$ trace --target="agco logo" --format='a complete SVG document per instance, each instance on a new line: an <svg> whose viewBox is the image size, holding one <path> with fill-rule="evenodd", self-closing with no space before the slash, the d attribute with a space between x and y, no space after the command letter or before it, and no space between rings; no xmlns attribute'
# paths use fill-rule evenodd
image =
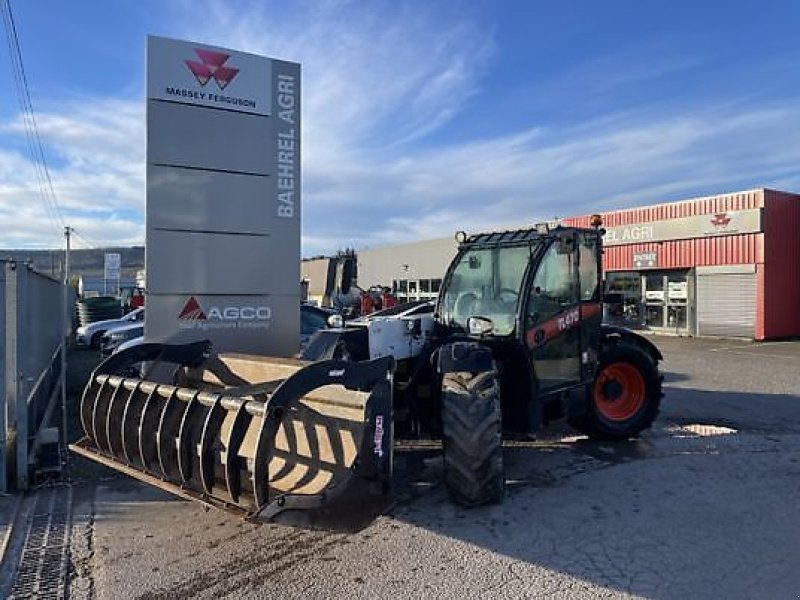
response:
<svg viewBox="0 0 800 600"><path fill-rule="evenodd" d="M223 322L248 321L268 321L271 317L271 309L267 306L239 306L231 305L222 307L214 306L210 307L207 313L203 310L196 298L193 296L188 299L183 308L178 315L178 319L185 322L200 322L219 321Z"/></svg>
<svg viewBox="0 0 800 600"><path fill-rule="evenodd" d="M212 51L199 49L194 49L201 61L185 60L185 63L200 85L204 87L210 79L214 79L221 90L225 89L239 72L239 69L224 66L224 64L230 57L231 55Z"/></svg>

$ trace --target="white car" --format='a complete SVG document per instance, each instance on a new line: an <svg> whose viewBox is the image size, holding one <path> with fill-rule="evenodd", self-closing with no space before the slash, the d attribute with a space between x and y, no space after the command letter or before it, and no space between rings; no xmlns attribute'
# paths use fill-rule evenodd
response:
<svg viewBox="0 0 800 600"><path fill-rule="evenodd" d="M143 338L144 326L144 322L134 322L122 326L116 327L106 332L102 337L102 352L105 357L115 352L122 345L135 339Z"/></svg>
<svg viewBox="0 0 800 600"><path fill-rule="evenodd" d="M116 328L130 325L134 323L143 323L145 315L144 308L138 308L119 319L106 320L94 322L84 326L79 327L76 332L76 343L81 346L88 346L94 348L99 348L103 335L107 332Z"/></svg>

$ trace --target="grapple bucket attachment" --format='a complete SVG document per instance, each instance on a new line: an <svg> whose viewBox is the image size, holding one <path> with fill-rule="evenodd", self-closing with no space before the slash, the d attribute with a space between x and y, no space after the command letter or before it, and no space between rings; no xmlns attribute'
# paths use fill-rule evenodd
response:
<svg viewBox="0 0 800 600"><path fill-rule="evenodd" d="M71 446L72 451L175 494L228 510L256 521L280 521L305 526L354 530L365 526L388 506L392 475L392 378L394 366L391 357L358 363L332 360L310 363L288 359L213 354L207 342L183 345L145 344L111 356L94 371L82 397L80 412L86 437Z"/></svg>

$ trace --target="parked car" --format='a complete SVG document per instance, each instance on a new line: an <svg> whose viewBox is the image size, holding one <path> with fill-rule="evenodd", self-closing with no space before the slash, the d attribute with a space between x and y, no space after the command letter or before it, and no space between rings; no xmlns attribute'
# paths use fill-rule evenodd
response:
<svg viewBox="0 0 800 600"><path fill-rule="evenodd" d="M114 319L99 321L77 328L75 340L77 345L82 346L88 346L94 348L100 348L102 338L105 333L119 327L123 327L137 323L143 323L145 315L144 308L139 308L118 319Z"/></svg>
<svg viewBox="0 0 800 600"><path fill-rule="evenodd" d="M139 338L143 339L144 327L144 323L134 322L123 326L117 327L106 332L102 338L102 355L108 356L114 353L118 347L125 343Z"/></svg>
<svg viewBox="0 0 800 600"><path fill-rule="evenodd" d="M381 310L347 321L347 325L354 325L365 324L376 318L383 317L402 317L433 313L435 306L435 300L416 300L398 304L394 306Z"/></svg>
<svg viewBox="0 0 800 600"><path fill-rule="evenodd" d="M306 304L301 304L300 309L301 324L300 325L300 346L301 350L306 346L310 338L317 330L325 328L328 324L328 319L333 315L337 314L335 311Z"/></svg>
<svg viewBox="0 0 800 600"><path fill-rule="evenodd" d="M300 328L300 346L301 350L305 347L313 333L327 326L329 317L336 314L333 310L317 307L307 304L301 304L300 309L300 315L301 319ZM111 347L107 354L111 354L144 343L143 331L138 336L130 337L121 340ZM124 335L128 332L120 332L120 335ZM104 346L104 354L106 354L106 346ZM112 343L111 338L108 343Z"/></svg>

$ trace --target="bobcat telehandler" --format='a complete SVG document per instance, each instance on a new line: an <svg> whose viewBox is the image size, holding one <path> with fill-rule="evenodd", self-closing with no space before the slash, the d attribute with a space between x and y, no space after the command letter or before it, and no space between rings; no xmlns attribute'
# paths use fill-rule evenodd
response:
<svg viewBox="0 0 800 600"><path fill-rule="evenodd" d="M504 492L502 436L530 435L555 418L564 417L580 432L597 439L628 439L652 425L661 400L660 352L649 340L625 329L602 325L602 230L598 219L593 228L549 227L459 236L459 249L446 274L433 312L396 317L381 317L317 332L299 360L215 354L207 341L183 345L147 344L113 355L95 369L81 399L81 417L86 436L71 447L75 452L183 497L228 510L250 519L341 529L357 529L368 524L390 503L394 434L442 436L445 481L452 500L469 507L501 500Z"/></svg>

